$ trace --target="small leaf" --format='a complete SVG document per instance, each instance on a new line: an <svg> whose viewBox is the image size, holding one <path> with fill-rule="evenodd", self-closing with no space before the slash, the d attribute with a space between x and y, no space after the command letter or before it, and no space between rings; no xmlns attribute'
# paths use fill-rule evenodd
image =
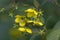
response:
<svg viewBox="0 0 60 40"><path fill-rule="evenodd" d="M2 8L1 7L0 12L2 12L6 9L4 8Z"/></svg>
<svg viewBox="0 0 60 40"><path fill-rule="evenodd" d="M9 16L12 17L13 17L14 14L13 13L9 13Z"/></svg>
<svg viewBox="0 0 60 40"><path fill-rule="evenodd" d="M39 6L39 2L38 4L37 0L33 0L34 4L34 5L37 9Z"/></svg>

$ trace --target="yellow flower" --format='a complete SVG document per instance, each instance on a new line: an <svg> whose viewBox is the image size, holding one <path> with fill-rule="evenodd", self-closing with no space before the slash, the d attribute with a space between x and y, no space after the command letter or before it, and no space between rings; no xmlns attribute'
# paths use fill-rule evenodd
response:
<svg viewBox="0 0 60 40"><path fill-rule="evenodd" d="M19 25L21 26L25 26L26 23L24 21L20 21Z"/></svg>
<svg viewBox="0 0 60 40"><path fill-rule="evenodd" d="M43 23L38 21L34 21L34 24L38 25L43 26Z"/></svg>
<svg viewBox="0 0 60 40"><path fill-rule="evenodd" d="M43 26L43 23L41 22L38 23L40 24L38 25Z"/></svg>
<svg viewBox="0 0 60 40"><path fill-rule="evenodd" d="M33 13L27 13L27 17L32 17L33 15Z"/></svg>
<svg viewBox="0 0 60 40"><path fill-rule="evenodd" d="M20 18L16 18L15 21L17 23L21 22L20 21Z"/></svg>
<svg viewBox="0 0 60 40"><path fill-rule="evenodd" d="M18 28L19 31L25 32L25 28L20 28L22 27Z"/></svg>
<svg viewBox="0 0 60 40"><path fill-rule="evenodd" d="M31 17L36 18L38 14L34 9L28 9L24 11L27 12L27 17Z"/></svg>
<svg viewBox="0 0 60 40"><path fill-rule="evenodd" d="M16 17L15 21L17 24L18 22L20 26L25 26L26 23L25 22L26 18L25 20L25 16L16 15L15 17Z"/></svg>
<svg viewBox="0 0 60 40"><path fill-rule="evenodd" d="M25 10L25 12L34 12L36 10L34 10L30 8L30 9Z"/></svg>
<svg viewBox="0 0 60 40"><path fill-rule="evenodd" d="M31 20L27 20L27 24L28 23L34 22Z"/></svg>
<svg viewBox="0 0 60 40"><path fill-rule="evenodd" d="M20 21L20 17L22 16L19 15L14 16L17 17L15 19L15 23L19 23Z"/></svg>
<svg viewBox="0 0 60 40"><path fill-rule="evenodd" d="M38 14L36 11L34 11L33 18L37 18Z"/></svg>
<svg viewBox="0 0 60 40"><path fill-rule="evenodd" d="M28 28L26 28L26 32L30 33L31 35L32 31L32 30Z"/></svg>
<svg viewBox="0 0 60 40"><path fill-rule="evenodd" d="M17 29L22 32L26 32L31 34L32 32L32 30L28 28L24 28L21 27Z"/></svg>

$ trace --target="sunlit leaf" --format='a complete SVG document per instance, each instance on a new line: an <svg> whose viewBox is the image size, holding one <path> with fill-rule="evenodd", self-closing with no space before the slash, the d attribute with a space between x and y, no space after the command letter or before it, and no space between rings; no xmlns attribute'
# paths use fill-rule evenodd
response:
<svg viewBox="0 0 60 40"><path fill-rule="evenodd" d="M24 21L20 21L19 25L23 27L23 25L24 27L26 23Z"/></svg>
<svg viewBox="0 0 60 40"><path fill-rule="evenodd" d="M2 8L1 7L0 12L2 12L6 9L4 8Z"/></svg>
<svg viewBox="0 0 60 40"><path fill-rule="evenodd" d="M14 14L13 13L9 13L9 16L12 17L13 17Z"/></svg>

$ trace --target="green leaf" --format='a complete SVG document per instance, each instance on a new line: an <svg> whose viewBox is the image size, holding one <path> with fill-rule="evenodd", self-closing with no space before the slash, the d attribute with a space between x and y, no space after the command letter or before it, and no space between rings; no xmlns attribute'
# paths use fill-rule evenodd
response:
<svg viewBox="0 0 60 40"><path fill-rule="evenodd" d="M39 6L39 2L38 4L37 0L33 0L33 3L36 8L40 7Z"/></svg>
<svg viewBox="0 0 60 40"><path fill-rule="evenodd" d="M57 22L57 23L51 32L51 34L50 32L47 36L47 40L59 40L60 34L60 21Z"/></svg>
<svg viewBox="0 0 60 40"><path fill-rule="evenodd" d="M47 29L51 29L55 27L53 26L58 22L59 18L55 15L52 15L48 17L46 21L46 27Z"/></svg>
<svg viewBox="0 0 60 40"><path fill-rule="evenodd" d="M30 39L31 40L46 40L46 35L42 35L39 33L35 34L33 34Z"/></svg>
<svg viewBox="0 0 60 40"><path fill-rule="evenodd" d="M60 21L58 21L53 29L53 30L57 30L60 29Z"/></svg>

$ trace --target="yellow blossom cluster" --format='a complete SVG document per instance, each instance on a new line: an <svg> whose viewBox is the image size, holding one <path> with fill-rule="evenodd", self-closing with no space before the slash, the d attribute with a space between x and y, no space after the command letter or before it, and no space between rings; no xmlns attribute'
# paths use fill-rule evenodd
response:
<svg viewBox="0 0 60 40"><path fill-rule="evenodd" d="M43 26L43 23L41 21L33 20L29 20L28 18L32 18L36 19L35 18L37 19L38 13L36 10L32 9L27 9L26 11L25 9L26 15L26 16L16 15L15 18L15 23L18 23L20 27L19 26L18 30L23 32L32 33L32 30L29 28L25 28L25 25L28 23L33 23L34 25L38 25ZM25 17L29 17L27 18Z"/></svg>

